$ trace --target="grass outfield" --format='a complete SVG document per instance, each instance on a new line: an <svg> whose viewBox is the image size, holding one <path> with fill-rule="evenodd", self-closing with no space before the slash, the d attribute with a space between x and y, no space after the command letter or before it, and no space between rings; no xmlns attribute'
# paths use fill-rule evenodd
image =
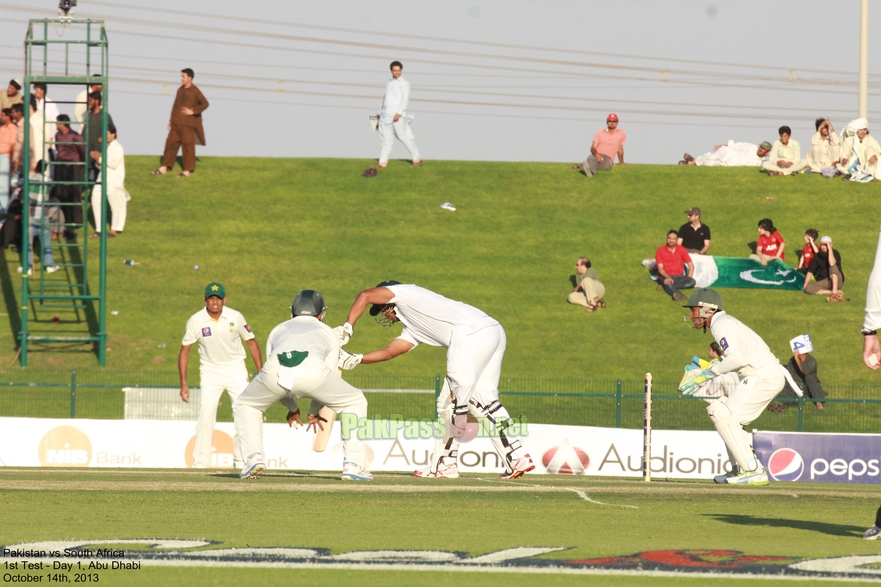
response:
<svg viewBox="0 0 881 587"><path fill-rule="evenodd" d="M666 231L685 222L684 210L697 204L713 231L712 254L746 257L760 218L771 217L787 241L787 258L793 265L807 227L832 235L842 254L849 304L828 304L819 296L760 290L723 290L727 310L760 333L780 358L788 357L788 339L807 331L814 340L822 381L829 386L877 384L877 376L861 366L861 326L865 289L878 236L877 201L881 184L859 185L813 176L770 178L754 170L628 165L588 180L565 164L540 164L430 161L416 170L396 160L374 180L360 177L367 160L203 158L195 175L188 179L149 176L155 157L127 157L127 186L132 195L125 234L109 242L109 307L119 315L108 315L108 370L173 372L185 320L200 307L203 286L214 279L225 283L229 305L245 313L262 346L271 327L286 318L293 293L306 287L320 290L329 302L328 324L341 324L356 293L385 279L414 282L483 309L503 323L509 339L502 377L621 379L638 381L649 370L658 382L676 382L691 355L704 354L711 337L685 327L682 308L656 289L639 263L663 243ZM606 286L608 309L590 315L565 302L576 257L589 254ZM19 289L18 254L8 251L0 259L8 326L0 334L0 366L14 361ZM432 375L443 372L444 349L421 349L386 364L360 368L379 375ZM98 363L83 347L34 346L28 362L31 368L93 369ZM349 351L360 352L383 346L396 331L379 328L368 318L358 323ZM37 310L40 332L75 332L74 313ZM454 213L437 208L447 200L459 208ZM60 326L47 323L54 314L62 318ZM142 263L132 268L122 264L125 258ZM191 358L191 379L197 372L195 356Z"/></svg>
<svg viewBox="0 0 881 587"><path fill-rule="evenodd" d="M3 522L0 526L0 545L50 541L95 541L89 548L124 548L128 560L148 547L120 544L119 540L199 540L211 543L197 548L176 547L170 551L201 551L201 555L172 555L164 564L145 562L140 570L98 570L101 585L234 585L338 585L346 581L380 585L449 585L456 584L509 585L514 571L518 585L696 585L707 578L687 573L713 573L714 585L743 585L744 574L754 575L750 585L804 584L812 579L831 578L827 572L795 570L790 565L808 560L878 554L878 543L860 540L861 533L872 521L881 494L877 487L802 483L774 483L768 487L735 488L704 482L663 482L559 476L527 476L515 482L501 482L487 474L431 483L402 474L379 474L373 484L349 484L328 473L269 473L255 481L240 481L232 473L128 470L7 469L0 480ZM466 559L523 547L559 549L542 554L468 566L465 571L422 564L401 571L393 553L353 555L360 551L409 551L396 556L428 562L428 554L412 551L445 551L447 559ZM326 562L335 556L336 565L293 563L299 555L289 552L275 560L278 568L269 568L259 554L238 553L199 562L213 550L256 548L323 549L317 556ZM588 566L611 574L571 576L564 572L583 572ZM866 573L852 577L878 579Z"/></svg>

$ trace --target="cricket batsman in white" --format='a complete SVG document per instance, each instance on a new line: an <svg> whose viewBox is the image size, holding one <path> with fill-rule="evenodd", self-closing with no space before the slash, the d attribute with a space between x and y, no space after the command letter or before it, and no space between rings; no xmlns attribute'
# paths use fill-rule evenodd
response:
<svg viewBox="0 0 881 587"><path fill-rule="evenodd" d="M730 473L714 477L715 483L762 485L769 484L768 475L754 453L750 434L743 428L758 418L785 385L785 379L778 360L763 340L750 328L725 312L722 299L719 293L709 288L701 288L693 292L685 306L692 311L686 319L691 321L695 329L710 329L723 354L721 361L712 363L702 374L702 378L710 379L736 371L740 380L729 395L715 400L707 407L707 413L725 443L732 464L737 463Z"/></svg>
<svg viewBox="0 0 881 587"><path fill-rule="evenodd" d="M327 307L321 294L314 290L303 290L297 294L291 307L291 319L276 326L269 334L266 351L266 360L261 371L233 403L233 413L236 432L247 460L240 474L241 479L254 479L266 469L263 442L263 413L278 400L289 409L287 418L289 425L300 424L300 412L296 400L303 397L312 399L308 417L308 429L322 427L319 410L325 405L337 413L351 413L359 420L366 418L368 402L362 392L341 379L337 373L340 345L338 335L323 322ZM343 443L344 463L341 479L353 481L372 481L374 476L366 470L366 446L355 430Z"/></svg>
<svg viewBox="0 0 881 587"><path fill-rule="evenodd" d="M368 364L386 361L409 351L422 343L447 348L446 380L437 404L439 417L449 423L450 435L436 446L432 465L428 469L414 472L414 476L429 478L455 478L459 476L457 462L459 443L464 435L468 412L491 423L495 431L490 437L505 469L499 478L515 480L536 467L518 439L509 438L505 432L513 422L499 399L498 385L506 343L505 332L499 322L475 307L449 299L419 286L390 280L359 293L350 310L346 323L336 329L342 345L353 335L354 325L371 303L370 315L385 327L401 321L404 330L384 348L363 354L351 354L341 350L340 367L349 370L360 363Z"/></svg>

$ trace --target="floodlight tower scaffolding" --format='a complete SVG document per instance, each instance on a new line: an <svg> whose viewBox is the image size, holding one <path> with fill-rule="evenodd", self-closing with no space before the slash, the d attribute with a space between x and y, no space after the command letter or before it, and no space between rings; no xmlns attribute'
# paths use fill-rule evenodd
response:
<svg viewBox="0 0 881 587"><path fill-rule="evenodd" d="M66 229L81 229L80 242L53 245L42 241L46 231L46 198L54 186L73 185L86 193L86 202L94 186L100 186L102 220L107 218L106 161L107 141L100 142L101 161L93 167L102 177L99 183L89 177L90 159L88 151L91 112L86 111L83 128L86 155L83 163L66 163L82 166L81 180L55 181L48 171L32 177L29 172L32 159L30 109L25 103L24 146L22 150L23 201L22 212L22 278L21 329L19 335L21 367L27 367L29 344L36 342L91 343L96 348L100 366L104 366L106 357L106 287L107 231L99 227L98 295L93 294L89 284L88 223L84 212L82 224L62 223ZM34 83L87 87L94 84L103 84L100 137L107 137L109 80L108 42L103 20L79 20L65 15L55 19L30 19L25 42L25 73L22 91L27 98ZM78 336L41 335L33 333L29 313L31 309L67 307L77 310L94 308L94 303L98 306L90 325L88 335ZM39 232L42 247L78 249L75 254L71 253L63 266L67 281L47 283L45 270L33 274L34 286L26 268L33 248L33 234ZM54 134L50 137L47 131L55 128L55 120L44 120L40 159L54 144ZM41 226L31 227L30 208L36 202L35 210L40 209Z"/></svg>

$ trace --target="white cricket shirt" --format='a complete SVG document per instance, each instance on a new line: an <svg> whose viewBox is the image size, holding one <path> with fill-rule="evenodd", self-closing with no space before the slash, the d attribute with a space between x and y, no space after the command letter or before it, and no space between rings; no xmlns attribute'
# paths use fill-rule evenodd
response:
<svg viewBox="0 0 881 587"><path fill-rule="evenodd" d="M222 367L238 366L247 356L241 342L254 339L255 337L242 314L234 309L224 306L218 321L212 319L205 308L193 315L187 322L184 336L182 340L182 345L187 346L197 342L201 361L201 367Z"/></svg>
<svg viewBox="0 0 881 587"><path fill-rule="evenodd" d="M710 371L718 375L736 371L742 376L750 376L765 368L779 365L779 361L764 341L754 331L738 320L721 310L715 314L711 322L710 331L723 351L723 360L711 366Z"/></svg>
<svg viewBox="0 0 881 587"><path fill-rule="evenodd" d="M482 311L462 302L452 300L424 288L411 284L403 285L384 286L395 295L389 303L395 305L396 315L404 326L402 333L399 337L415 345L425 343L434 346L449 347L455 326L473 323L490 317Z"/></svg>
<svg viewBox="0 0 881 587"><path fill-rule="evenodd" d="M339 337L330 327L311 316L298 316L276 326L269 334L266 349L266 355L267 361L280 353L293 351L308 352L308 356L303 363L304 368L308 371L317 367L316 363L324 363L329 371L336 372L339 358Z"/></svg>

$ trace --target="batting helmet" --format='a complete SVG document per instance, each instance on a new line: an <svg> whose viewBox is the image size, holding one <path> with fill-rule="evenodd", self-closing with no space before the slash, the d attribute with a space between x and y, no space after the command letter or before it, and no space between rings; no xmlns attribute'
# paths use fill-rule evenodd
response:
<svg viewBox="0 0 881 587"><path fill-rule="evenodd" d="M387 304L374 304L371 308L369 312L370 315L375 317L385 308ZM385 287L395 285L400 285L401 283L395 280L387 280L379 283L376 287Z"/></svg>
<svg viewBox="0 0 881 587"><path fill-rule="evenodd" d="M327 310L323 297L318 291L312 290L304 290L295 295L291 308L292 316L310 316L317 317L323 314Z"/></svg>

